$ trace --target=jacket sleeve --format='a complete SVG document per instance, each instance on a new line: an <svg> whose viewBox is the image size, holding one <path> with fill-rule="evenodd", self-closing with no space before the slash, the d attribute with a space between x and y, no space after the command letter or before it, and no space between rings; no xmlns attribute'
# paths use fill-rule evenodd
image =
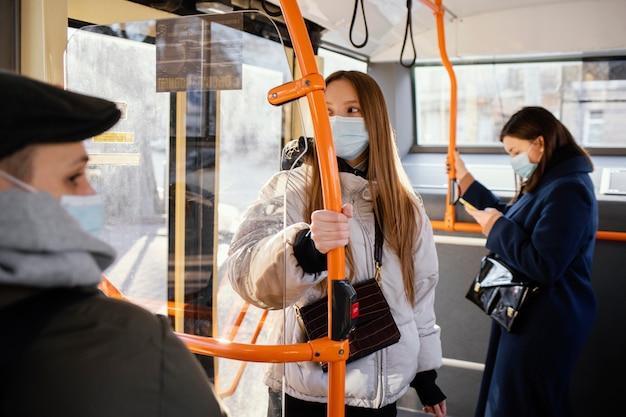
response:
<svg viewBox="0 0 626 417"><path fill-rule="evenodd" d="M422 404L426 406L433 406L448 398L436 384L437 372L434 370L419 372L409 385L415 389Z"/></svg>
<svg viewBox="0 0 626 417"><path fill-rule="evenodd" d="M293 246L294 250L294 254L299 264L305 272L313 273L320 272L327 270L327 255L319 252L315 246L310 234L310 229L307 228L299 231L296 236L295 241Z"/></svg>
<svg viewBox="0 0 626 417"><path fill-rule="evenodd" d="M414 314L420 341L417 373L440 368L442 364L442 353L440 337L440 328L436 323L436 319L434 306L436 285L438 281L438 260L431 223L420 199L418 203L419 211L419 229L414 258L415 278L415 292L416 296L414 308Z"/></svg>
<svg viewBox="0 0 626 417"><path fill-rule="evenodd" d="M507 209L507 203L502 201L481 183L477 181L473 181L463 193L462 197L480 210L490 207L495 208L499 211L504 213Z"/></svg>
<svg viewBox="0 0 626 417"><path fill-rule="evenodd" d="M303 203L295 185L286 182L288 177L282 172L277 174L262 188L256 201L247 209L242 222L236 232L231 243L227 262L228 276L233 289L243 298L257 307L271 309L281 309L296 302L308 288L325 278L328 272L306 273L299 264L294 254L293 246L299 232L309 228L309 224L304 222L301 216Z"/></svg>
<svg viewBox="0 0 626 417"><path fill-rule="evenodd" d="M597 210L593 190L578 182L562 180L533 197L532 201L520 207L516 207L521 201L513 206L521 215L511 210L513 218L504 216L497 220L487 238L486 246L528 277L546 284L553 284L555 280L563 276L565 271L580 254L582 249L595 239L595 231L597 223Z"/></svg>

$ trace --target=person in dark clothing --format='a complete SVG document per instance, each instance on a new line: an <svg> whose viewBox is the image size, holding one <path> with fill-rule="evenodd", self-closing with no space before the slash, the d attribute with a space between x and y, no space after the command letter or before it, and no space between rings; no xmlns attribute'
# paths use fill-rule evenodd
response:
<svg viewBox="0 0 626 417"><path fill-rule="evenodd" d="M546 109L539 107L525 107L513 115L503 127L500 137L515 172L521 180L521 189L517 198L506 204L473 178L457 151L455 166L463 198L478 209L465 209L482 227L483 233L487 236L486 247L522 275L541 284L539 291L533 295L529 310L525 312L517 328L510 333L493 322L480 393L475 413L475 417L567 417L573 415L569 399L570 378L575 362L592 330L597 314L597 303L591 284L591 268L598 222L598 209L593 186L589 173L594 169L589 156L575 141L568 129Z"/></svg>
<svg viewBox="0 0 626 417"><path fill-rule="evenodd" d="M113 263L115 255L113 248L95 236L102 224L103 206L86 177L87 156L82 140L110 129L119 119L121 114L113 102L72 92L13 73L0 71L0 327L3 333L0 348L0 416L134 417L139 416L216 416L227 417L228 413L199 363L172 330L166 317L155 315L131 303L106 297L97 287L103 270Z"/></svg>

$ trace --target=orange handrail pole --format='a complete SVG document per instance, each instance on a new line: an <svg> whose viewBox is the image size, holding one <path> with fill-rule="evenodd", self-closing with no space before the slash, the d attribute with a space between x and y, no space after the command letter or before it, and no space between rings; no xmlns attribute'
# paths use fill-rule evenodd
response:
<svg viewBox="0 0 626 417"><path fill-rule="evenodd" d="M448 180L447 201L444 222L444 230L450 231L455 230L455 212L454 203L451 198L452 188L456 178L456 171L454 161L454 151L456 148L456 127L457 105L457 83L455 73L447 54L445 41L444 20L445 10L441 0L420 0L420 2L430 8L435 16L437 29L438 45L441 60L448 73L450 81L450 103L449 126L449 142L447 156L447 164L449 168L448 175Z"/></svg>
<svg viewBox="0 0 626 417"><path fill-rule="evenodd" d="M341 195L336 156L332 139L328 112L323 91L324 83L321 88L309 88L306 94L311 112L318 155L318 162L320 169L324 208L341 212ZM298 63L306 86L306 80L312 77L314 81L319 82L320 77L310 39L302 16L296 0L281 0L280 3L286 25L290 34ZM329 362L329 375L328 416L343 417L345 412L345 370L346 364L343 360ZM345 255L344 248L337 248L327 253L328 272L328 299L332 300L332 281L345 279ZM328 302L328 317L329 340L332 327L332 305Z"/></svg>
<svg viewBox="0 0 626 417"><path fill-rule="evenodd" d="M194 335L178 332L174 332L184 342L191 352L209 356L253 362L276 363L311 361L329 362L338 361L345 363L348 357L349 340L336 341L326 338L317 339L304 343L285 345L263 345L231 342L227 340Z"/></svg>
<svg viewBox="0 0 626 417"><path fill-rule="evenodd" d="M447 202L444 220L446 229L453 230L455 219L455 212L454 203L451 198L452 188L456 178L456 174L454 154L456 147L457 97L457 83L455 73L447 54L446 49L444 26L444 18L445 10L442 4L442 0L436 0L436 9L435 13L437 25L438 45L442 62L446 69L449 76L450 82L449 139L447 158L447 162L450 169L448 173L448 179Z"/></svg>
<svg viewBox="0 0 626 417"><path fill-rule="evenodd" d="M601 240L623 241L626 241L626 232L604 231L597 231L596 235L596 239Z"/></svg>
<svg viewBox="0 0 626 417"><path fill-rule="evenodd" d="M347 339L340 341L334 341L327 337L318 339L305 343L286 345L255 345L256 340L262 328L268 311L264 311L250 344L234 343L230 340L222 340L204 336L192 335L180 332L174 332L192 352L209 356L216 356L225 358L245 361L278 363L285 362L312 361L328 362L332 363L338 361L345 364L349 351L349 343ZM99 289L108 296L132 302L117 289L105 276L101 274L101 281L98 285ZM193 313L193 306L186 304L191 310L184 310L185 314L188 312ZM235 330L229 335L234 337Z"/></svg>
<svg viewBox="0 0 626 417"><path fill-rule="evenodd" d="M105 294L109 297L123 300L127 300L127 299L116 286L109 281L107 277L101 274L101 280L99 284L98 283L98 288Z"/></svg>
<svg viewBox="0 0 626 417"><path fill-rule="evenodd" d="M238 386L248 362L242 362L234 378L230 388L224 391L219 393L220 397L224 398L233 394ZM240 325L247 311L249 304L247 301L242 308L236 324L233 327L228 339L230 341L234 340L234 338L240 327ZM256 328L250 340L250 344L255 344L262 329L265 321L268 314L268 310L263 310L263 311Z"/></svg>
<svg viewBox="0 0 626 417"><path fill-rule="evenodd" d="M440 6L431 0L421 0L419 1L428 7L435 13L437 13L440 7Z"/></svg>
<svg viewBox="0 0 626 417"><path fill-rule="evenodd" d="M240 328L241 324L247 313L249 306L249 302L245 301L237 317L229 335L227 339L233 341ZM265 315L267 314L267 310L264 310L262 319L264 322Z"/></svg>
<svg viewBox="0 0 626 417"><path fill-rule="evenodd" d="M446 221L438 220L431 220L431 224L434 230L456 231L481 233L482 229L480 225L476 223L453 222L451 227Z"/></svg>
<svg viewBox="0 0 626 417"><path fill-rule="evenodd" d="M626 232L610 231L596 231L596 239L600 240L621 241L626 242ZM482 233L482 227L476 223L454 222L452 229L454 231L471 232ZM449 230L445 221L439 220L431 220L431 223L434 230Z"/></svg>

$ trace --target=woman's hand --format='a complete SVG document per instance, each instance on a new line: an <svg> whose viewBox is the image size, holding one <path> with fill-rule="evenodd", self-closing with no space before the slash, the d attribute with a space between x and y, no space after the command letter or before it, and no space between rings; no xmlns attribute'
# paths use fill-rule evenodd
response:
<svg viewBox="0 0 626 417"><path fill-rule="evenodd" d="M433 414L437 417L445 417L447 414L446 403L445 399L439 403L435 405L431 406L424 406L423 408L423 412L429 414Z"/></svg>
<svg viewBox="0 0 626 417"><path fill-rule="evenodd" d="M502 213L494 208L489 207L484 210L476 210L465 207L467 213L471 216L482 226L482 233L487 237L493 225L502 215Z"/></svg>
<svg viewBox="0 0 626 417"><path fill-rule="evenodd" d="M463 177L469 173L468 169L466 167L464 162L460 156L459 150L455 150L454 155L454 163L456 175L456 178L460 181ZM448 160L446 163L446 172L448 173L450 170L450 163Z"/></svg>
<svg viewBox="0 0 626 417"><path fill-rule="evenodd" d="M310 226L311 236L316 248L319 252L324 254L334 249L346 246L349 241L349 227L348 220L352 217L353 211L353 205L347 204L342 207L342 213L330 210L318 210L313 212L311 216L311 224Z"/></svg>

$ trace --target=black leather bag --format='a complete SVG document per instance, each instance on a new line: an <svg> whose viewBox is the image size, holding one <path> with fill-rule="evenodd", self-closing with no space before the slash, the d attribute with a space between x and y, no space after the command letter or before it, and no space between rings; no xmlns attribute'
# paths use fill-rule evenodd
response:
<svg viewBox="0 0 626 417"><path fill-rule="evenodd" d="M531 281L523 281L517 278L514 271L493 253L482 258L480 270L473 280L465 296L509 332L514 331L520 316L528 306L530 297L539 290L538 284Z"/></svg>

